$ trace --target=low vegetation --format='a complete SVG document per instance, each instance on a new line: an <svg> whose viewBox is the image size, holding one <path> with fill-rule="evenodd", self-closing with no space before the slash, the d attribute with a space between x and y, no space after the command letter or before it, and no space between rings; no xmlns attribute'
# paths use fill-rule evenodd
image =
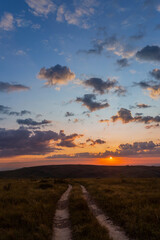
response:
<svg viewBox="0 0 160 240"><path fill-rule="evenodd" d="M61 182L55 183L53 179L29 180L15 180L0 180L0 240L20 240L24 239L29 240L42 240L51 239L52 232L53 218L56 207L57 202L64 191L67 187L67 183Z"/></svg>
<svg viewBox="0 0 160 240"><path fill-rule="evenodd" d="M159 240L160 238L160 179L124 179L94 179L80 180L86 187L92 196L103 211L112 219L114 223L121 226L130 237L139 240Z"/></svg>
<svg viewBox="0 0 160 240"><path fill-rule="evenodd" d="M75 185L70 196L69 205L71 223L73 240L110 240L109 236L107 232L104 228L99 225L96 219L90 211L85 200L84 199L82 195L82 192L80 188L80 185Z"/></svg>
<svg viewBox="0 0 160 240"><path fill-rule="evenodd" d="M108 232L100 226L88 207L86 202L83 197L80 184L85 186L97 204L114 223L122 227L130 239L141 240L160 240L160 179L156 178L145 178L141 179L133 178L112 178L102 179L98 178L90 179L63 179L44 178L40 179L0 179L0 240L51 240L53 219L57 203L63 193L67 188L68 183L72 184L73 188L69 201L69 206L71 225L73 240L109 240Z"/></svg>

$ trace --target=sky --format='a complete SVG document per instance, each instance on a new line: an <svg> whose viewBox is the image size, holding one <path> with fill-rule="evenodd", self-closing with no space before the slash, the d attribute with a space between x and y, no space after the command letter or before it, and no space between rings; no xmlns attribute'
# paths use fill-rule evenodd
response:
<svg viewBox="0 0 160 240"><path fill-rule="evenodd" d="M0 170L11 169L20 167L50 164L85 164L108 165L160 165L160 42L160 2L155 0L69 0L1 0L0 17L0 70L1 74L0 81Z"/></svg>

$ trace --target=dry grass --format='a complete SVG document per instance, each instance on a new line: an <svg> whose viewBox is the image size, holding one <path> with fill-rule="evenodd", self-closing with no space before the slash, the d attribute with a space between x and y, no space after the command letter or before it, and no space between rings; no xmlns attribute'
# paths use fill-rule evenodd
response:
<svg viewBox="0 0 160 240"><path fill-rule="evenodd" d="M53 179L46 180L0 180L0 240L20 240L24 239L29 240L43 240L50 239L52 232L53 217L55 210L57 202L61 195L66 189L67 185L63 183L54 183Z"/></svg>
<svg viewBox="0 0 160 240"><path fill-rule="evenodd" d="M69 204L70 215L72 230L73 240L110 240L110 239L107 232L104 228L100 226L96 219L90 211L85 200L84 199L82 195L82 192L79 185L75 185L71 194Z"/></svg>
<svg viewBox="0 0 160 240"><path fill-rule="evenodd" d="M123 227L127 234L137 240L159 240L160 238L160 179L92 179L88 180L80 180L86 187L95 200L108 216L112 219L114 223L119 225Z"/></svg>

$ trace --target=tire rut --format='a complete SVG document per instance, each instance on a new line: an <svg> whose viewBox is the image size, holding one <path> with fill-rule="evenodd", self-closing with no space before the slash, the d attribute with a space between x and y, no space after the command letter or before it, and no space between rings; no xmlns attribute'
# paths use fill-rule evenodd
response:
<svg viewBox="0 0 160 240"><path fill-rule="evenodd" d="M102 210L98 208L94 201L92 199L90 195L84 186L81 185L82 192L85 200L86 200L87 203L89 208L98 221L100 225L104 227L108 230L109 234L110 237L114 240L131 240L131 239L127 237L124 231L118 226L114 225L112 221L104 214Z"/></svg>
<svg viewBox="0 0 160 240"><path fill-rule="evenodd" d="M54 218L53 229L53 233L52 240L71 240L71 233L69 217L68 204L68 198L70 193L72 189L72 187L73 186L69 185L67 190L63 193L59 201L58 202L57 207Z"/></svg>

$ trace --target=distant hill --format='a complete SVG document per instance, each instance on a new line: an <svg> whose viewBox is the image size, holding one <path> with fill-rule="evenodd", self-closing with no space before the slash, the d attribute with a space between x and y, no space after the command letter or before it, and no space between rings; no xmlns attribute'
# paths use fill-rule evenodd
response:
<svg viewBox="0 0 160 240"><path fill-rule="evenodd" d="M85 165L49 165L45 166L27 167L19 169L1 172L0 173L0 178L41 178L46 177L61 178L94 178L125 177L130 178L134 177L141 178L150 178L160 177L160 167L152 166L105 166Z"/></svg>

